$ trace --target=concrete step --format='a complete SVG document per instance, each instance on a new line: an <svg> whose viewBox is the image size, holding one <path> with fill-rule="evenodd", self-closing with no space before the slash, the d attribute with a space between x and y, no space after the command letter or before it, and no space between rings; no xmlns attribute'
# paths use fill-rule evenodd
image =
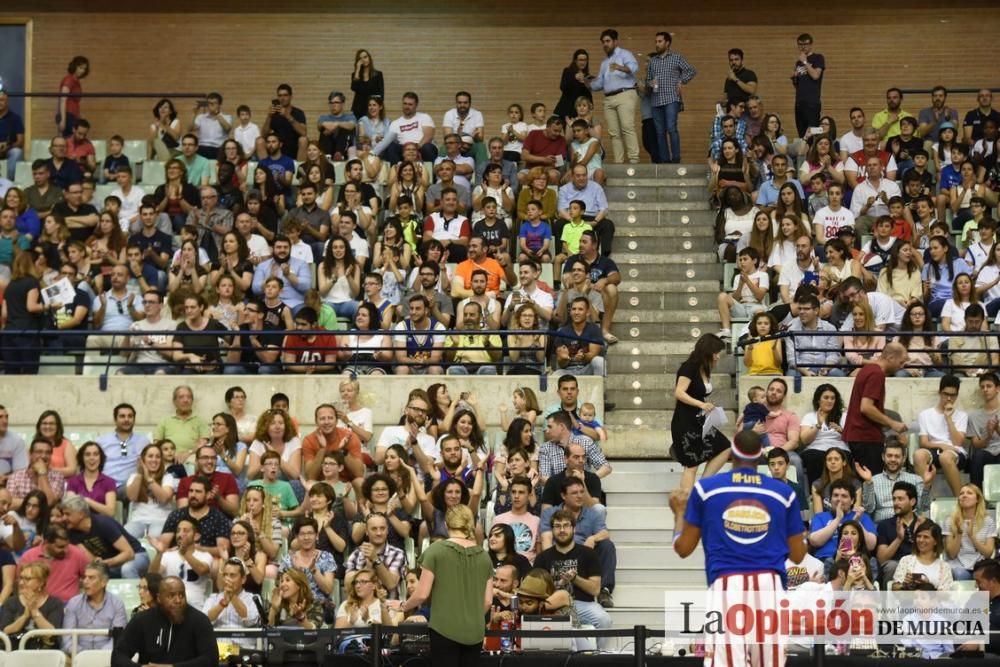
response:
<svg viewBox="0 0 1000 667"><path fill-rule="evenodd" d="M646 545L628 545L617 549L617 563L619 568L650 569L667 569L671 568L684 569L701 569L704 564L704 553L700 546L687 559L681 559L674 551L668 538L658 543L653 543Z"/></svg>
<svg viewBox="0 0 1000 667"><path fill-rule="evenodd" d="M684 310L697 307L701 309L714 307L717 303L720 287L713 289L698 291L683 291L649 290L630 292L620 296L616 317L621 317L624 313L633 311L653 308L658 309L679 309Z"/></svg>
<svg viewBox="0 0 1000 667"><path fill-rule="evenodd" d="M673 513L665 506L658 508L625 506L613 507L608 506L607 524L615 536L618 532L647 531L652 530L672 530L674 523Z"/></svg>
<svg viewBox="0 0 1000 667"><path fill-rule="evenodd" d="M608 506L625 505L639 507L659 508L665 505L667 501L665 493L661 492L640 492L615 493L606 492Z"/></svg>
<svg viewBox="0 0 1000 667"><path fill-rule="evenodd" d="M677 251L669 253L645 253L641 252L630 254L627 259L622 262L616 261L621 269L622 263L627 265L652 263L659 264L706 265L715 265L722 269L722 265L719 263L717 254L713 252L682 252Z"/></svg>
<svg viewBox="0 0 1000 667"><path fill-rule="evenodd" d="M708 179L700 176L672 177L617 176L617 177L608 178L605 184L605 188L612 187L699 187L703 189L707 187Z"/></svg>
<svg viewBox="0 0 1000 667"><path fill-rule="evenodd" d="M619 565L616 571L616 586L615 596L617 604L618 590L626 586L648 586L656 588L672 589L679 589L683 588L698 576L704 577L704 567L686 569L638 568L623 568ZM626 593L623 597L623 603L632 602Z"/></svg>
<svg viewBox="0 0 1000 667"><path fill-rule="evenodd" d="M720 286L723 275L722 265L715 261L705 262L703 253L691 253L691 257L685 257L683 261L675 262L659 262L646 256L632 255L616 260L625 286L633 279L648 281L653 280L676 281L691 279L699 281L714 280L719 282Z"/></svg>
<svg viewBox="0 0 1000 667"><path fill-rule="evenodd" d="M633 231L629 230L617 234L614 241L614 250L613 254L616 262L621 258L637 251L642 253L688 251L701 253L713 251L718 247L713 238L706 235L702 236L682 237L661 235L656 229L644 228Z"/></svg>
<svg viewBox="0 0 1000 667"><path fill-rule="evenodd" d="M677 340L697 340L703 333L716 333L720 326L717 312L710 321L691 322L685 323L641 322L625 322L617 321L612 324L611 330L621 342L625 342L634 340L657 341L666 339Z"/></svg>
<svg viewBox="0 0 1000 667"><path fill-rule="evenodd" d="M627 202L617 202L611 201L609 205L609 217L616 223L616 228L620 230L629 228L652 227L665 230L669 229L676 230L683 235L685 231L702 234L707 233L714 234L715 212L707 208L703 209L682 211L669 209L661 210L646 209L640 210Z"/></svg>
<svg viewBox="0 0 1000 667"><path fill-rule="evenodd" d="M620 604L625 607L635 607L658 608L663 609L665 602L665 595L668 590L687 590L691 586L706 587L704 573L685 572L683 577L679 577L679 581L646 585L640 583L630 584L620 584L615 587L614 598L616 607Z"/></svg>
<svg viewBox="0 0 1000 667"><path fill-rule="evenodd" d="M615 320L641 324L661 322L679 323L686 322L694 323L719 321L719 314L717 309L707 309L705 303L698 303L693 306L687 303L680 303L672 307L668 304L656 303L648 303L644 308L630 307L626 312L620 311L616 314Z"/></svg>
<svg viewBox="0 0 1000 667"><path fill-rule="evenodd" d="M694 212L710 212L712 221L715 214L707 200L694 198L683 201L641 201L622 199L609 199L609 218L615 221L623 217L622 212L626 217L629 212L640 211L676 212L683 223L682 214ZM690 224L694 224L694 220L690 220Z"/></svg>
<svg viewBox="0 0 1000 667"><path fill-rule="evenodd" d="M620 470L617 463L613 462L613 473L602 480L602 489L609 494L626 494L640 490L644 493L646 492L665 493L678 486L681 476L680 472L665 473L661 472L628 472Z"/></svg>
<svg viewBox="0 0 1000 667"><path fill-rule="evenodd" d="M664 533L664 530L672 530L673 519L671 515L670 520L670 525L668 529L660 527L653 529L636 529L634 530L622 529L617 530L612 533L612 538L617 547L624 545L646 544L655 541L661 541L670 538L671 533Z"/></svg>
<svg viewBox="0 0 1000 667"><path fill-rule="evenodd" d="M665 164L617 164L605 163L604 168L609 178L630 177L652 178L659 177L673 178L678 177L693 177L697 176L707 178L708 172L707 164L703 163Z"/></svg>
<svg viewBox="0 0 1000 667"><path fill-rule="evenodd" d="M670 293L677 292L713 292L718 290L721 283L717 280L705 279L707 280L630 280L620 286L620 294L648 291L658 291Z"/></svg>
<svg viewBox="0 0 1000 667"><path fill-rule="evenodd" d="M623 458L616 461L615 468L616 472L629 473L641 473L646 474L655 472L661 474L667 475L672 474L680 474L683 469L679 464L671 461L666 461L652 462L648 460L632 459Z"/></svg>
<svg viewBox="0 0 1000 667"><path fill-rule="evenodd" d="M672 390L658 389L606 389L606 400L610 401L623 408L638 409L653 411L666 411L671 414L666 415L668 424L676 404ZM715 391L712 396L719 406L734 411L739 407L733 390L727 391Z"/></svg>
<svg viewBox="0 0 1000 667"><path fill-rule="evenodd" d="M662 399L642 392L607 391L607 399L616 405L615 411L608 413L607 425L611 437L628 437L628 427L635 426L636 417L642 419L642 425L655 429L660 428L670 431L670 422L674 417L674 407L676 400L671 393L669 399L661 393ZM730 421L720 429L724 434L734 428L739 415L736 410L735 398L716 396ZM639 403L634 402L635 396L643 400Z"/></svg>
<svg viewBox="0 0 1000 667"><path fill-rule="evenodd" d="M705 183L699 185L681 186L650 185L634 186L611 186L605 188L608 201L633 203L638 202L653 202L657 203L674 202L707 202L708 196Z"/></svg>

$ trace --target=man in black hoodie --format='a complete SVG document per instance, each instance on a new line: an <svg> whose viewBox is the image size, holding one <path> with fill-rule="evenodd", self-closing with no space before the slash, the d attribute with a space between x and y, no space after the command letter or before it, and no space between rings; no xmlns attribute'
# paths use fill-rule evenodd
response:
<svg viewBox="0 0 1000 667"><path fill-rule="evenodd" d="M113 667L217 667L219 660L214 627L205 614L187 605L184 582L177 577L166 577L160 585L157 607L135 615L128 623L120 640L115 643L111 663ZM131 659L138 653L138 663Z"/></svg>

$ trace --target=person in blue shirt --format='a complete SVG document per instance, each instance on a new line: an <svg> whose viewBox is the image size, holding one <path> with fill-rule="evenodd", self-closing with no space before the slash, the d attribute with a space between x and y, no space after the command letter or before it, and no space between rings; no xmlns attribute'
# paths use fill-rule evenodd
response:
<svg viewBox="0 0 1000 667"><path fill-rule="evenodd" d="M728 590L742 597L751 592L763 593L776 592L785 589L786 559L798 564L806 554L805 538L798 500L793 489L786 484L758 472L755 466L762 455L760 436L752 431L738 432L731 447L732 469L700 480L689 490L681 488L671 492L669 503L675 517L673 545L676 553L684 559L693 553L699 542L704 541L705 566L709 589L718 594ZM706 661L717 651L745 652L755 650L745 643L745 638L716 633L706 636ZM780 637L773 637L754 647L762 651L779 650L776 667L784 665L784 653L779 646L767 645L783 641ZM712 598L724 603L725 594Z"/></svg>
<svg viewBox="0 0 1000 667"><path fill-rule="evenodd" d="M263 159L259 161L258 166L265 168L270 171L281 193L287 200L291 195L291 186L293 177L295 173L295 161L286 155L282 154L282 145L279 137L276 133L270 132L265 139L265 145L268 155Z"/></svg>
<svg viewBox="0 0 1000 667"><path fill-rule="evenodd" d="M309 264L301 260L291 257L291 243L287 236L278 233L274 240L272 257L260 263L255 270L252 283L252 290L254 294L263 295L265 281L270 277L279 277L282 281L282 288L280 298L292 311L293 317L304 305L304 295L311 288L312 272Z"/></svg>
<svg viewBox="0 0 1000 667"><path fill-rule="evenodd" d="M929 242L928 251L930 261L925 264L922 270L922 277L925 292L928 296L927 302L928 308L934 318L940 318L945 303L954 296L952 286L955 276L961 273L972 275L973 270L964 259L956 257L951 249L951 242L948 236L932 236Z"/></svg>
<svg viewBox="0 0 1000 667"><path fill-rule="evenodd" d="M853 507L855 491L851 484L844 480L835 480L831 485L829 510L815 514L811 522L808 541L816 558L831 561L835 558L838 546L838 538L842 524L849 521L857 521L863 527L866 552L874 550L877 540L877 528L868 515L860 507Z"/></svg>

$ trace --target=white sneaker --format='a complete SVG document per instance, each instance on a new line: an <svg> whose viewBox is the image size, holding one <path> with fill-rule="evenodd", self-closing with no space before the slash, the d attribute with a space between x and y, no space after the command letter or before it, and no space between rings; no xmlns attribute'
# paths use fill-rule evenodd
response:
<svg viewBox="0 0 1000 667"><path fill-rule="evenodd" d="M726 329L722 329L718 332L717 337L724 339L731 339L732 337L731 330L727 328Z"/></svg>

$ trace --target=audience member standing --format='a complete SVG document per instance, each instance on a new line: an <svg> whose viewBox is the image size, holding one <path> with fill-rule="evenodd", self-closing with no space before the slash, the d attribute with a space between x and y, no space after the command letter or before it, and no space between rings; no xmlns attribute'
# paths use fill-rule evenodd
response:
<svg viewBox="0 0 1000 667"><path fill-rule="evenodd" d="M657 135L659 161L665 163L679 163L681 158L680 140L677 122L678 114L683 108L682 87L692 80L697 72L686 60L683 56L671 50L672 39L669 32L658 32L655 37L655 55L650 57L645 89L652 102L653 119Z"/></svg>
<svg viewBox="0 0 1000 667"><path fill-rule="evenodd" d="M799 137L805 137L808 128L819 126L821 111L821 97L822 81L825 70L825 60L823 56L813 52L813 37L806 32L798 36L797 41L799 55L794 68L791 78L795 91L795 120Z"/></svg>
<svg viewBox="0 0 1000 667"><path fill-rule="evenodd" d="M377 97L381 100L384 99L384 81L382 72L376 69L370 53L365 49L360 49L356 52L353 72L351 76L351 90L355 93L352 103L351 110L357 120L367 116L368 104L370 97Z"/></svg>
<svg viewBox="0 0 1000 667"><path fill-rule="evenodd" d="M883 471L882 453L884 439L882 428L887 427L899 433L907 431L906 424L893 420L884 413L885 378L902 368L908 357L907 351L901 344L893 342L886 345L880 358L864 366L856 377L853 386L843 433L844 440L849 444L854 462L860 464L876 475Z"/></svg>
<svg viewBox="0 0 1000 667"><path fill-rule="evenodd" d="M605 95L604 106L605 116L612 142L612 148L615 162L624 163L627 155L628 162L636 164L639 160L639 148L635 125L635 119L638 103L635 75L638 71L638 64L634 55L629 51L618 46L619 33L613 29L607 29L601 33L601 42L607 57L601 66L599 75L590 82L590 89L602 91Z"/></svg>

